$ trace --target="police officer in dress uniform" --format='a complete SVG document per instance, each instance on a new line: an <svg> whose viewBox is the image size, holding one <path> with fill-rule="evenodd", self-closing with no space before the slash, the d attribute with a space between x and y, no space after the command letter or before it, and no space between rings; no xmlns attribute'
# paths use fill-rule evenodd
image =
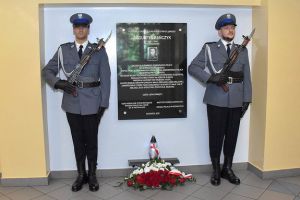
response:
<svg viewBox="0 0 300 200"><path fill-rule="evenodd" d="M85 56L97 44L92 44L88 41L88 37L90 25L93 21L92 17L84 13L77 13L71 16L70 21L73 25L73 32L76 41L63 44L59 46L58 50L42 71L42 76L51 87L55 89L59 89L63 91L62 109L66 112L67 119L71 130L72 137L77 166L78 176L72 186L72 191L79 191L85 183L89 183L89 190L96 191L100 188L96 177L98 146L98 128L100 120L105 110L109 106L110 86L110 77L111 73L107 54L104 47L92 55L90 60L85 67L79 76L76 84L71 84L65 80L61 80L57 75L60 69L65 73L66 77L69 77L72 71L79 62L81 58ZM88 173L86 172L85 161L87 157L88 163Z"/></svg>
<svg viewBox="0 0 300 200"><path fill-rule="evenodd" d="M248 53L246 48L240 53L236 62L232 67L230 72L226 74L220 73L226 60L227 60L230 54L238 45L233 42L235 36L236 20L234 14L224 14L218 18L215 27L220 38L219 42L210 42L205 44L200 52L194 59L190 65L188 70L191 75L206 85L206 89L203 102L207 104L207 112L209 132L209 147L213 170L211 181L211 185L219 185L221 181L221 177L236 185L240 184L240 179L236 176L232 170L232 163L238 135L240 120L245 113L252 98L252 91ZM223 146L224 160L222 171L220 168L220 155ZM229 91L225 92L220 86L226 84L229 86Z"/></svg>

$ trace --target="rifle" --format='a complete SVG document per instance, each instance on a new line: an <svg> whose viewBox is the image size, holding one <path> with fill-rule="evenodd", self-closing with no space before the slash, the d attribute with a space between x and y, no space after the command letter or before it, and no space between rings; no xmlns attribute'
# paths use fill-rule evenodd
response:
<svg viewBox="0 0 300 200"><path fill-rule="evenodd" d="M91 58L91 57L95 52L100 50L107 42L110 38L112 34L112 30L106 40L102 39L104 38L98 39L97 37L97 45L90 50L80 61L75 67L75 68L72 72L68 80L67 81L72 84L76 83L78 79L78 77L84 68ZM77 92L75 91L74 90L73 96L77 96Z"/></svg>
<svg viewBox="0 0 300 200"><path fill-rule="evenodd" d="M240 53L247 45L249 43L255 32L255 29L253 29L249 36L242 36L244 39L242 44L237 47L239 48L234 49L234 50L230 55L230 56L225 63L220 73L224 73L224 74L228 73L231 69L232 67L235 63ZM229 88L227 84L223 84L225 85L221 85L222 89L226 92L230 91L229 90Z"/></svg>

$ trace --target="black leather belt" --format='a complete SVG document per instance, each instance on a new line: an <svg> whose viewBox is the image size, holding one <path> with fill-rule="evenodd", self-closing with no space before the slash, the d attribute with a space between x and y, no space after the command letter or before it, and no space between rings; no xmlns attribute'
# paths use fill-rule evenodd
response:
<svg viewBox="0 0 300 200"><path fill-rule="evenodd" d="M76 81L78 82L74 82L73 85L79 88L85 88L96 87L100 86L100 81L94 82L86 82Z"/></svg>
<svg viewBox="0 0 300 200"><path fill-rule="evenodd" d="M227 84L238 83L243 82L243 80L244 76L242 71L235 72L231 71L229 71L228 74L228 80Z"/></svg>

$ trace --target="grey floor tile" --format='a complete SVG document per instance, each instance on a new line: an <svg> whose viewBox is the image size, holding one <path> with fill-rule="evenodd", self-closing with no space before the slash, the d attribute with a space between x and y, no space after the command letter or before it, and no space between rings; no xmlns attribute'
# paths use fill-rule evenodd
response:
<svg viewBox="0 0 300 200"><path fill-rule="evenodd" d="M139 189L135 189L131 188L127 191L129 192L143 197L149 198L153 196L159 192L161 190L157 189L149 189L141 191Z"/></svg>
<svg viewBox="0 0 300 200"><path fill-rule="evenodd" d="M227 193L227 192L220 190L216 187L216 188L207 187L205 186L200 189L192 194L193 197L196 197L203 200L219 200L223 198Z"/></svg>
<svg viewBox="0 0 300 200"><path fill-rule="evenodd" d="M300 185L294 184L292 183L277 181L284 186L289 190L295 195L299 195L300 193Z"/></svg>
<svg viewBox="0 0 300 200"><path fill-rule="evenodd" d="M123 182L124 182L124 177L112 177L108 178L102 178L98 179L100 183L104 183L114 186L118 185Z"/></svg>
<svg viewBox="0 0 300 200"><path fill-rule="evenodd" d="M192 196L189 196L185 199L183 200L198 200L200 199Z"/></svg>
<svg viewBox="0 0 300 200"><path fill-rule="evenodd" d="M33 186L33 188L39 191L44 193L48 193L55 190L60 188L67 185L66 184L66 183L63 182L58 180L53 179L52 181L51 179L48 186Z"/></svg>
<svg viewBox="0 0 300 200"><path fill-rule="evenodd" d="M14 192L18 190L24 189L27 187L5 187L7 186L3 187L5 186L0 186L0 194L4 194L4 195L8 194L12 192Z"/></svg>
<svg viewBox="0 0 300 200"><path fill-rule="evenodd" d="M225 196L226 197L221 200L253 200L253 199L246 197L241 196L236 194L230 193L229 194Z"/></svg>
<svg viewBox="0 0 300 200"><path fill-rule="evenodd" d="M295 199L293 200L300 200L300 197L295 197Z"/></svg>
<svg viewBox="0 0 300 200"><path fill-rule="evenodd" d="M250 173L248 170L235 170L234 173L237 174L235 175L239 177L242 182Z"/></svg>
<svg viewBox="0 0 300 200"><path fill-rule="evenodd" d="M247 197L250 198L256 199L266 190L259 188L248 185L242 184L236 187L232 190L232 193L237 194L241 196Z"/></svg>
<svg viewBox="0 0 300 200"><path fill-rule="evenodd" d="M0 200L11 200L9 198L3 195L0 195Z"/></svg>
<svg viewBox="0 0 300 200"><path fill-rule="evenodd" d="M249 175L243 180L243 184L252 185L250 186L258 187L264 189L265 189L271 184L273 180L264 180L260 178L254 174L253 173L249 173Z"/></svg>
<svg viewBox="0 0 300 200"><path fill-rule="evenodd" d="M294 195L298 195L300 191L300 186L290 183L277 181L276 181L275 181L266 189L268 190L277 192L282 193Z"/></svg>
<svg viewBox="0 0 300 200"><path fill-rule="evenodd" d="M106 183L112 180L116 178L114 177L101 177L99 178L98 179L100 185L100 183L103 184L108 184Z"/></svg>
<svg viewBox="0 0 300 200"><path fill-rule="evenodd" d="M286 182L298 185L300 186L300 176L297 176L293 177L289 177L283 178L279 178L276 180Z"/></svg>
<svg viewBox="0 0 300 200"><path fill-rule="evenodd" d="M38 197L31 200L55 200L55 199L47 195L45 195Z"/></svg>
<svg viewBox="0 0 300 200"><path fill-rule="evenodd" d="M152 200L181 200L185 199L188 195L176 192L174 191L162 190L158 192L158 193L151 197Z"/></svg>
<svg viewBox="0 0 300 200"><path fill-rule="evenodd" d="M196 184L204 186L205 185L210 181L210 175L206 174L193 174L193 177L196 178Z"/></svg>
<svg viewBox="0 0 300 200"><path fill-rule="evenodd" d="M92 195L92 194L88 192L86 193L82 193L79 195L75 197L70 198L69 200L99 200L101 199L97 197Z"/></svg>
<svg viewBox="0 0 300 200"><path fill-rule="evenodd" d="M26 187L26 188L19 190L16 191L8 194L6 196L13 200L29 200L43 195L44 194L30 187Z"/></svg>
<svg viewBox="0 0 300 200"><path fill-rule="evenodd" d="M237 186L233 184L232 184L225 179L221 179L221 184L219 186L215 186L210 183L209 183L206 185L204 186L208 187L224 191L225 192L230 192Z"/></svg>
<svg viewBox="0 0 300 200"><path fill-rule="evenodd" d="M281 184L285 187L295 195L299 195L300 193L300 185L297 185L292 183L284 182L280 182L279 180L280 185Z"/></svg>
<svg viewBox="0 0 300 200"><path fill-rule="evenodd" d="M122 188L114 187L110 185L106 184L103 185L102 184L97 192L92 192L91 194L99 198L104 199L108 199L121 193L124 191Z"/></svg>
<svg viewBox="0 0 300 200"><path fill-rule="evenodd" d="M67 185L63 187L48 193L46 194L58 200L67 200L71 198L77 197L78 196L82 193L87 192L87 188L81 188L83 189L77 192L72 192L70 187L71 186Z"/></svg>
<svg viewBox="0 0 300 200"><path fill-rule="evenodd" d="M182 186L180 184L179 186L173 187L173 191L181 193L188 195L189 195L195 192L201 188L203 186L193 183L187 183Z"/></svg>
<svg viewBox="0 0 300 200"><path fill-rule="evenodd" d="M65 183L63 184L72 185L75 180L75 178L73 179L65 178L67 179L55 179L55 180Z"/></svg>
<svg viewBox="0 0 300 200"><path fill-rule="evenodd" d="M144 200L147 198L131 193L127 191L125 191L111 198L110 200Z"/></svg>
<svg viewBox="0 0 300 200"><path fill-rule="evenodd" d="M276 192L272 191L267 191L269 190L265 191L262 195L258 200L294 200L295 196L294 195L290 195Z"/></svg>

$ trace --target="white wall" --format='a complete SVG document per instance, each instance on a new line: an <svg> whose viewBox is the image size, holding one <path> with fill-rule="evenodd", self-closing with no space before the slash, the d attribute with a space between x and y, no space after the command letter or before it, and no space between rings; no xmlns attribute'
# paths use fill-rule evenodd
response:
<svg viewBox="0 0 300 200"><path fill-rule="evenodd" d="M148 148L150 137L154 134L157 138L162 157L178 157L182 165L198 165L210 163L208 144L208 132L206 112L206 105L202 101L205 88L194 79L188 75L187 86L187 118L179 119L128 120L117 121L117 83L116 50L116 23L139 22L154 22L187 23L187 48L188 52L187 59L188 65L198 53L205 42L218 40L217 32L214 28L215 22L220 15L230 12L236 15L238 24L235 42L241 44L243 34L248 35L252 28L252 8L219 8L206 7L200 8L174 7L62 7L49 7L44 9L45 45L45 57L46 63L52 57L60 44L73 41L72 28L68 17L77 12L87 12L95 19L91 25L90 41L95 42L97 37L106 37L111 29L114 33L106 46L109 57L112 75L110 106L104 115L99 128L99 145L98 168L107 169L128 168L128 159L135 159L148 158ZM62 92L53 91L48 85L46 89L49 145L50 151L50 170L66 170L75 169L75 161L71 136L65 114L61 108ZM249 122L249 111L242 120L235 157L235 162L248 162ZM251 58L251 42L248 47Z"/></svg>

